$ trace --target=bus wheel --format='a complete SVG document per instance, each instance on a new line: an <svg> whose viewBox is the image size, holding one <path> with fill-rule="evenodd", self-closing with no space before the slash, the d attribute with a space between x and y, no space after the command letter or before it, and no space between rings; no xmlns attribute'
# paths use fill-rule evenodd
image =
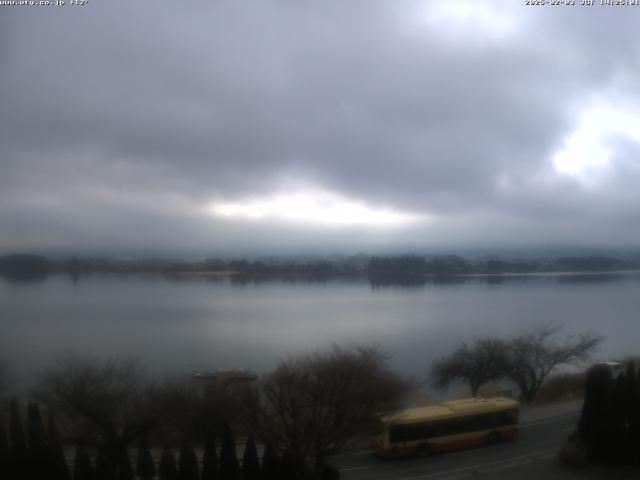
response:
<svg viewBox="0 0 640 480"><path fill-rule="evenodd" d="M487 439L487 444L490 445L494 445L500 442L501 440L501 435L497 432L494 432L490 433Z"/></svg>
<svg viewBox="0 0 640 480"><path fill-rule="evenodd" d="M417 457L426 457L430 455L431 451L430 446L427 444L421 444L416 447L415 453Z"/></svg>

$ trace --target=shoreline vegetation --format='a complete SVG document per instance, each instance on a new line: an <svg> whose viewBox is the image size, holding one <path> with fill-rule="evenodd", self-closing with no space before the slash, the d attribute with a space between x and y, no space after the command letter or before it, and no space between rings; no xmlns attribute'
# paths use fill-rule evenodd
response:
<svg viewBox="0 0 640 480"><path fill-rule="evenodd" d="M192 260L180 260L165 258L135 258L75 257L56 259L30 254L13 254L0 257L0 275L10 280L24 280L44 278L49 274L66 273L75 276L97 273L127 273L161 274L180 277L219 278L346 278L368 278L374 283L418 283L432 279L446 279L484 277L514 277L555 275L559 276L578 275L628 274L640 271L640 257L578 256L515 259L499 258L465 258L455 255L422 256L418 255L376 256L363 255L332 257L263 257L256 259L230 259L208 258Z"/></svg>

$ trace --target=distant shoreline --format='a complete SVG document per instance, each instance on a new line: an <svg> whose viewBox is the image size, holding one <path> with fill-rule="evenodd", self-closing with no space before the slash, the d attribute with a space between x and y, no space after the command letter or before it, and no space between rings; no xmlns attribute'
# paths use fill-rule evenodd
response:
<svg viewBox="0 0 640 480"><path fill-rule="evenodd" d="M232 271L183 271L179 272L171 273L171 275L184 276L210 277L221 277L243 275L243 272Z"/></svg>
<svg viewBox="0 0 640 480"><path fill-rule="evenodd" d="M549 276L584 276L618 274L632 274L636 273L640 274L640 269L628 269L624 270L598 271L569 271L525 272L483 273L434 274L430 273L419 274L407 273L379 274L373 274L365 272L356 274L352 273L332 273L320 274L311 272L307 273L302 272L298 273L259 273L232 271L187 271L168 273L172 275L190 277L261 277L265 278L272 277L324 277L328 278L332 277L341 278L347 277L378 278L400 278L404 277L411 278L441 278L460 277L464 278L483 277L517 277L534 276L538 277ZM159 273L157 272L121 272L126 273Z"/></svg>
<svg viewBox="0 0 640 480"><path fill-rule="evenodd" d="M455 274L452 276L480 277L503 276L552 276L585 275L621 274L636 273L640 273L640 269L619 269L621 270L587 271L562 271L530 272L514 272L492 273L471 273ZM427 274L430 276L436 276L433 274Z"/></svg>
<svg viewBox="0 0 640 480"><path fill-rule="evenodd" d="M456 255L432 256L407 255L391 257L360 256L340 258L269 258L250 260L199 259L190 261L169 259L72 258L55 261L39 255L21 254L12 254L0 258L0 273L7 278L19 280L37 279L53 273L66 273L75 277L88 274L160 274L174 277L225 278L366 278L376 281L397 280L401 282L427 281L431 279L492 278L516 278L520 277L622 275L640 272L640 256L623 259L611 257L563 257L552 259L466 259Z"/></svg>

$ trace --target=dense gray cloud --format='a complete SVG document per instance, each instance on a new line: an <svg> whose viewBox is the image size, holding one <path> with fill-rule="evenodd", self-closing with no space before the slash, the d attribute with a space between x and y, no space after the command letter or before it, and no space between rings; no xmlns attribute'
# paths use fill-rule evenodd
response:
<svg viewBox="0 0 640 480"><path fill-rule="evenodd" d="M637 137L613 128L602 141L610 152L608 164L579 175L559 170L553 159L579 125L584 110L599 100L634 117L639 102L635 91L640 53L634 37L640 7L528 7L516 2L457 2L451 9L430 1L263 1L248 5L237 2L91 1L85 7L0 7L0 224L0 250L39 248L139 248L149 244L159 249L217 251L428 248L435 245L548 242L608 244L636 244L640 238L635 186L639 177ZM205 212L210 202L238 202L306 188L323 189L368 206L413 214L420 220L400 228L317 225L267 218L255 220L214 217Z"/></svg>

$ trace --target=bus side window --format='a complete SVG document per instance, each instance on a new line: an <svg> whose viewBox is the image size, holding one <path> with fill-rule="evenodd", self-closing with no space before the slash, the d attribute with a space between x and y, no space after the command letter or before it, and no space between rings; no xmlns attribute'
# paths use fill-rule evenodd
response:
<svg viewBox="0 0 640 480"><path fill-rule="evenodd" d="M389 443L398 443L406 441L406 429L404 425L398 425L396 426L392 426L389 430Z"/></svg>
<svg viewBox="0 0 640 480"><path fill-rule="evenodd" d="M482 416L482 429L484 430L493 428L493 427L495 423L495 419L493 414L485 414L483 415Z"/></svg>
<svg viewBox="0 0 640 480"><path fill-rule="evenodd" d="M409 425L406 425L405 428L406 435L405 436L406 441L411 441L415 440L420 437L419 436L419 425L413 424Z"/></svg>
<svg viewBox="0 0 640 480"><path fill-rule="evenodd" d="M410 426L410 434L409 436L410 440L417 440L421 438L422 438L423 424L415 424Z"/></svg>
<svg viewBox="0 0 640 480"><path fill-rule="evenodd" d="M432 422L427 422L417 425L418 428L419 426L419 438L425 439L437 436L437 433Z"/></svg>
<svg viewBox="0 0 640 480"><path fill-rule="evenodd" d="M486 428L485 426L487 422L484 415L474 415L473 417L469 417L469 430L483 430Z"/></svg>
<svg viewBox="0 0 640 480"><path fill-rule="evenodd" d="M511 410L504 412L505 422L506 426L507 425L517 424L518 422L519 413L517 409L513 409L515 410Z"/></svg>
<svg viewBox="0 0 640 480"><path fill-rule="evenodd" d="M431 435L434 437L442 436L445 435L444 428L445 424L444 423L440 421L441 422L435 422L431 423Z"/></svg>
<svg viewBox="0 0 640 480"><path fill-rule="evenodd" d="M490 429L495 427L497 422L496 423L496 418L495 414L485 414L483 415L482 416L482 429Z"/></svg>
<svg viewBox="0 0 640 480"><path fill-rule="evenodd" d="M433 431L432 424L428 422L414 424L409 426L409 434L408 436L410 440L419 440L429 438L433 436Z"/></svg>
<svg viewBox="0 0 640 480"><path fill-rule="evenodd" d="M446 435L452 435L461 434L472 430L471 419L466 417L451 419L446 425Z"/></svg>
<svg viewBox="0 0 640 480"><path fill-rule="evenodd" d="M508 411L503 411L498 414L498 425L503 426L510 425L518 423L518 410L510 410Z"/></svg>

